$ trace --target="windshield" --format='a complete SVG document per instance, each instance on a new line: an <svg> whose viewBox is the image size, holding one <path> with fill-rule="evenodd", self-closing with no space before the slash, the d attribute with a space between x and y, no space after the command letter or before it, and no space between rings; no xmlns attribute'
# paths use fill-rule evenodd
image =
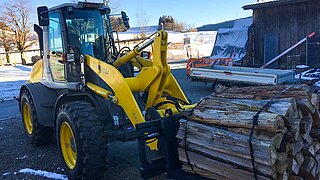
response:
<svg viewBox="0 0 320 180"><path fill-rule="evenodd" d="M66 21L67 32L68 40L68 48L70 52L76 52L80 50L80 53L89 55L101 60L104 61L106 60L106 41L104 24L104 16L100 14L100 10L91 10L75 9L71 12L65 12L64 14Z"/></svg>

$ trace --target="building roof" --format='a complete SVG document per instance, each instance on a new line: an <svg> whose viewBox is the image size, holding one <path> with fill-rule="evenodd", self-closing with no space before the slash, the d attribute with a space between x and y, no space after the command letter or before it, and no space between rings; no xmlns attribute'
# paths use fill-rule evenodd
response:
<svg viewBox="0 0 320 180"><path fill-rule="evenodd" d="M251 9L255 10L253 9L266 8L276 6L292 4L297 3L306 2L311 0L258 0L260 1L247 5L243 6L244 11L245 10Z"/></svg>

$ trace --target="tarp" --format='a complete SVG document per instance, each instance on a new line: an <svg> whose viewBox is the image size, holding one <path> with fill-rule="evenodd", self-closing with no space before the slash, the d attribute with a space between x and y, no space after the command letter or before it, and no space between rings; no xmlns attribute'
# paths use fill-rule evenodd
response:
<svg viewBox="0 0 320 180"><path fill-rule="evenodd" d="M219 29L217 35L215 43L213 50L211 54L211 58L232 58L234 62L239 63L241 63L242 59L245 57L246 53L246 49L248 42L248 34L249 29L253 22L253 17L248 17L250 18L246 18L235 20L233 28L223 28Z"/></svg>

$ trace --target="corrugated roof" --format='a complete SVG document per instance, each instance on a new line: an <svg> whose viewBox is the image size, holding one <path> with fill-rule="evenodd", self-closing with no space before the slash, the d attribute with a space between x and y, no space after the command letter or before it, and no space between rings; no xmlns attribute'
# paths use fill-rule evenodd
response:
<svg viewBox="0 0 320 180"><path fill-rule="evenodd" d="M311 0L260 0L260 1L243 6L244 11L245 10L252 9L265 8L274 6L285 5L295 3L299 3L309 1Z"/></svg>

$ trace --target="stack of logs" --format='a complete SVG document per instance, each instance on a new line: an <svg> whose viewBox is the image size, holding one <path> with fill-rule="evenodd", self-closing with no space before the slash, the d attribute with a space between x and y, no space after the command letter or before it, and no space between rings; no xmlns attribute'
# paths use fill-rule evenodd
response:
<svg viewBox="0 0 320 180"><path fill-rule="evenodd" d="M280 92L289 86L256 86L254 87L230 88L219 94L214 94L204 99L191 112L187 112L187 120L180 120L181 125L177 136L179 140L179 156L185 170L192 173L196 173L204 177L215 179L254 179L251 154L249 144L249 136L252 125L254 115L271 99ZM268 107L265 108L260 114L252 136L253 151L255 168L259 179L319 179L320 167L320 144L318 139L320 134L319 95L311 91L309 87L295 86L282 94Z"/></svg>

